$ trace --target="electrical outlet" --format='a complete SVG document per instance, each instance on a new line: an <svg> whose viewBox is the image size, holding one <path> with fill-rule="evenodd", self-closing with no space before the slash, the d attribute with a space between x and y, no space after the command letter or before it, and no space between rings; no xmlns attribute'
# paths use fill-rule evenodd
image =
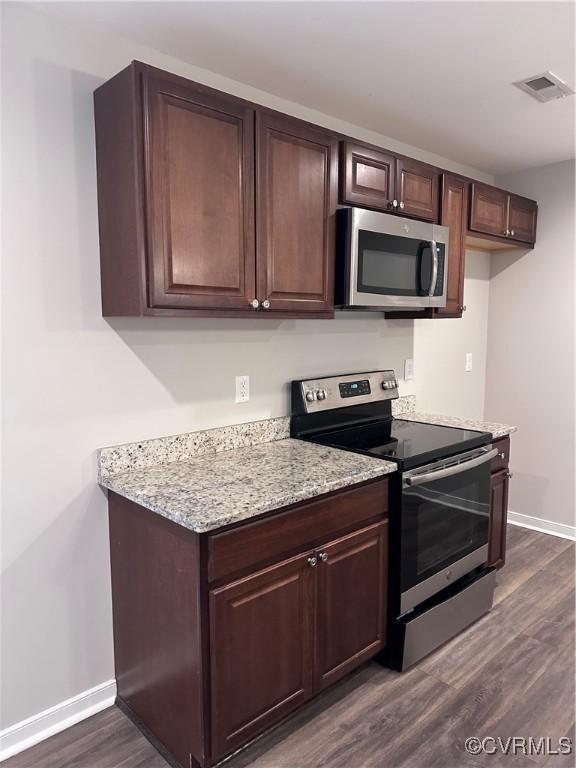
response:
<svg viewBox="0 0 576 768"><path fill-rule="evenodd" d="M406 359L404 366L404 377L405 381L414 380L414 359Z"/></svg>
<svg viewBox="0 0 576 768"><path fill-rule="evenodd" d="M466 353L465 362L465 371L468 372L472 371L473 365L473 356L471 352L467 352L469 353Z"/></svg>
<svg viewBox="0 0 576 768"><path fill-rule="evenodd" d="M249 402L250 396L249 375L243 375L241 376L236 376L236 403Z"/></svg>

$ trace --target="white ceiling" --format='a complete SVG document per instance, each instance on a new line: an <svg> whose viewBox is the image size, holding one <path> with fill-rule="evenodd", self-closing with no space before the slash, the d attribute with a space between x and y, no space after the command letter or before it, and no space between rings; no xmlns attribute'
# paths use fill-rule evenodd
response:
<svg viewBox="0 0 576 768"><path fill-rule="evenodd" d="M70 17L107 26L117 34L186 61L336 117L494 174L555 162L574 157L574 97L542 104L510 85L514 81L550 70L574 87L574 2L241 2L81 2L52 4Z"/></svg>

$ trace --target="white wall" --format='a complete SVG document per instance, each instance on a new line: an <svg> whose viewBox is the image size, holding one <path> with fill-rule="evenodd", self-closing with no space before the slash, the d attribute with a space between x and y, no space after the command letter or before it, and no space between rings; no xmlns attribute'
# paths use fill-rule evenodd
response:
<svg viewBox="0 0 576 768"><path fill-rule="evenodd" d="M414 340L414 351L416 370L417 407L420 411L480 419L484 417L485 395L485 382L483 377L486 366L486 351L488 324L487 308L489 292L490 254L476 251L466 251L465 289L465 304L467 308L461 319L444 319L433 322L422 320L415 321ZM465 372L466 353L472 353L472 372Z"/></svg>
<svg viewBox="0 0 576 768"><path fill-rule="evenodd" d="M357 136L395 146L399 144L184 64L126 41L104 38L89 30L72 28L49 14L16 3L3 5L3 339L4 469L3 508L2 714L4 728L112 677L113 665L106 498L95 482L95 450L100 446L288 413L287 383L292 377L382 366L402 369L404 358L416 355L417 379L403 393L416 392L428 409L479 415L483 400L483 330L487 308L487 265L476 254L469 258L466 284L468 312L463 321L387 322L379 316L343 316L333 321L205 320L149 318L108 322L101 319L92 91L135 57ZM454 373L467 349L477 350L475 370L467 376L458 401L443 398L441 382L447 373L463 384L465 376ZM234 374L251 375L252 402L234 406ZM427 160L428 153L407 148L408 153Z"/></svg>
<svg viewBox="0 0 576 768"><path fill-rule="evenodd" d="M514 472L510 495L509 507L513 512L565 525L574 525L574 488L575 466L574 439L574 371L575 321L574 308L575 222L574 161L532 169L500 178L496 183L539 201L537 243L534 249L526 253L501 254L492 258L490 290L486 404L486 418L517 424L520 431L513 437L511 465Z"/></svg>

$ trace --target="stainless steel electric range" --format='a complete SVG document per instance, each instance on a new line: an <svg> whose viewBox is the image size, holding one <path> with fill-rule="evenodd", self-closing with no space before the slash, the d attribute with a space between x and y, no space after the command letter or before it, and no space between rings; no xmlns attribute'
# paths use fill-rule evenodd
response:
<svg viewBox="0 0 576 768"><path fill-rule="evenodd" d="M490 433L427 424L392 417L391 403L399 394L394 370L385 370L293 381L291 431L292 437L396 462L399 470L391 476L388 637L386 664L403 671L475 621L492 607L495 579L494 569L487 567L490 493L490 461L498 453L492 446Z"/></svg>

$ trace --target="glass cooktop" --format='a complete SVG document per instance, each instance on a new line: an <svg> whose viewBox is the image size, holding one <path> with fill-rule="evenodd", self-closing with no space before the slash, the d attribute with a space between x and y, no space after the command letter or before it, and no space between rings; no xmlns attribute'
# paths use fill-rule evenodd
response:
<svg viewBox="0 0 576 768"><path fill-rule="evenodd" d="M453 455L490 443L492 438L490 433L450 427L446 427L399 419L391 419L374 423L328 431L313 436L313 442L370 455L397 462L400 469L409 469L435 460Z"/></svg>

